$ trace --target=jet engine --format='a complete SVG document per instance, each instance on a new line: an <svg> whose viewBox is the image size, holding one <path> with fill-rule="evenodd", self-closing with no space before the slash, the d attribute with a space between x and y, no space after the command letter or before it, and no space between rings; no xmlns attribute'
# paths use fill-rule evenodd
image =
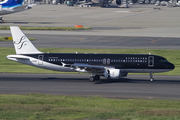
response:
<svg viewBox="0 0 180 120"><path fill-rule="evenodd" d="M121 74L120 69L106 69L104 72L104 74L105 78L110 79L120 79L121 78Z"/></svg>
<svg viewBox="0 0 180 120"><path fill-rule="evenodd" d="M106 69L104 72L104 77L108 79L120 79L121 77L125 77L129 74L126 72L121 72L121 70L119 69Z"/></svg>

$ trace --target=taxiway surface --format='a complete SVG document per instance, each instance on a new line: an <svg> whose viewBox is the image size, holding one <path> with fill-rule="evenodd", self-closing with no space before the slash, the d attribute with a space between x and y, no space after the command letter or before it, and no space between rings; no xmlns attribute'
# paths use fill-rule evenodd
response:
<svg viewBox="0 0 180 120"><path fill-rule="evenodd" d="M119 49L130 48L165 49L179 49L180 43L180 33L179 35L180 27L180 18L179 13L180 7L170 8L162 6L155 7L154 5L144 5L134 4L127 9L117 8L118 7L106 8L95 7L89 8L70 7L63 5L37 5L31 10L26 11L4 16L5 22L0 25L9 26L13 25L20 26L27 26L62 27L73 27L78 24L82 25L85 27L91 27L91 30L69 31L24 31L28 37L32 37L38 39L33 43L38 47L58 47L65 48L63 47L74 48L115 48ZM0 30L0 36L10 36L10 30ZM12 42L1 42L0 47L13 47ZM160 9L153 9L158 8Z"/></svg>
<svg viewBox="0 0 180 120"><path fill-rule="evenodd" d="M113 49L180 49L180 38L154 37L143 37L117 36L101 36L81 35L53 35L31 34L27 34L27 36L32 38L36 38L36 40L31 42L37 47L44 48L94 48ZM14 47L12 41L7 41L9 42L1 42L0 47ZM4 34L0 33L0 36L12 36L9 34Z"/></svg>
<svg viewBox="0 0 180 120"><path fill-rule="evenodd" d="M13 26L11 25L20 26L30 26L61 27L74 27L74 25L82 25L85 27L91 27L93 31L78 31L80 32L74 31L53 31L51 32L47 31L43 31L39 32L37 31L33 34L48 34L55 35L53 34L60 35L89 35L94 36L98 35L103 36L130 36L135 37L133 36L150 37L173 37L180 38L180 33L179 35L180 27L180 21L179 23L180 18L179 13L180 7L175 7L171 8L163 6L144 5L135 4L126 9L120 8L107 8L93 7L89 8L69 7L65 5L38 5L34 7L30 10L13 14L7 15L2 18L6 21L0 25L7 26ZM5 33L1 29L0 33ZM160 9L153 9L158 8Z"/></svg>
<svg viewBox="0 0 180 120"><path fill-rule="evenodd" d="M4 73L0 73L0 94L19 94L38 93L58 95L84 96L98 96L114 98L130 99L134 98L139 99L159 99L176 100L180 100L180 91L179 87L180 85L180 81L179 76L154 76L155 81L150 83L148 75L130 75L126 78L120 80L106 81L102 77L103 81L98 81L92 82L88 81L89 75L83 74L18 74Z"/></svg>

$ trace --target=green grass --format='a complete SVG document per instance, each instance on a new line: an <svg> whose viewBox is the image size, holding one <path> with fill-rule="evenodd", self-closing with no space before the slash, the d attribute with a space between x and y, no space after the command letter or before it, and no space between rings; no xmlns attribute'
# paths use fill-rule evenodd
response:
<svg viewBox="0 0 180 120"><path fill-rule="evenodd" d="M122 54L149 54L147 53L151 52L151 54L163 56L163 57L167 58L167 60L171 62L175 65L175 69L169 72L161 73L157 73L155 74L162 75L180 75L180 55L179 57L180 50L161 50L143 49L93 49L75 48L39 48L39 50L43 52L58 53L75 53L76 51L79 53L103 53ZM3 72L8 73L61 73L63 72L59 72L42 69L26 65L14 62L6 59L6 56L9 55L15 54L15 52L14 48L0 48L0 72L3 73Z"/></svg>
<svg viewBox="0 0 180 120"><path fill-rule="evenodd" d="M52 120L105 120L109 119L114 120L180 120L180 101L158 100L153 100L131 99L111 99L99 97L77 97L63 96L47 95L39 94L31 93L33 94L21 95L0 95L0 119L3 120L42 120L47 120L45 119Z"/></svg>
<svg viewBox="0 0 180 120"><path fill-rule="evenodd" d="M83 30L92 29L89 27L76 28L74 27L20 27L22 31L23 30ZM10 27L6 26L0 26L0 30L10 30Z"/></svg>
<svg viewBox="0 0 180 120"><path fill-rule="evenodd" d="M8 36L0 36L0 41L12 41L12 37ZM33 38L29 38L29 40L30 40L32 41L37 39Z"/></svg>

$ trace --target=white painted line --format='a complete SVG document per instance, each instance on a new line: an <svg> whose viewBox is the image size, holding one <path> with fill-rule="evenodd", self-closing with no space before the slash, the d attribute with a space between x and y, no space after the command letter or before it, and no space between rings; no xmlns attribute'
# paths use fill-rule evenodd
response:
<svg viewBox="0 0 180 120"><path fill-rule="evenodd" d="M123 13L127 13L131 11L116 11L114 12Z"/></svg>

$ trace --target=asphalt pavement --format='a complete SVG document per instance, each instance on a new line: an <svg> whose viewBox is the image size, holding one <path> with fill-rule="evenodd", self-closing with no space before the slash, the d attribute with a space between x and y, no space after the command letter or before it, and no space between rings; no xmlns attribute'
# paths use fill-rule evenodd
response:
<svg viewBox="0 0 180 120"><path fill-rule="evenodd" d="M39 34L27 34L28 37L35 38L36 40L31 42L37 47L44 48L91 48L110 49L180 49L180 42L179 38L153 37L144 37L118 36L102 36L82 35L55 35L47 34L49 35ZM0 47L14 47L12 41L7 41L9 42L1 42ZM0 36L4 35L5 36L12 36L9 34L4 34L0 33Z"/></svg>
<svg viewBox="0 0 180 120"><path fill-rule="evenodd" d="M20 94L37 93L48 94L59 95L82 96L99 96L111 98L126 99L134 99L132 98L141 99L159 99L176 100L180 100L180 91L179 87L180 85L180 81L179 76L154 76L155 81L150 83L148 75L129 75L128 77L118 80L106 81L106 79L102 78L101 81L90 82L88 78L91 75L81 74L20 74L4 73L0 73L0 94Z"/></svg>

